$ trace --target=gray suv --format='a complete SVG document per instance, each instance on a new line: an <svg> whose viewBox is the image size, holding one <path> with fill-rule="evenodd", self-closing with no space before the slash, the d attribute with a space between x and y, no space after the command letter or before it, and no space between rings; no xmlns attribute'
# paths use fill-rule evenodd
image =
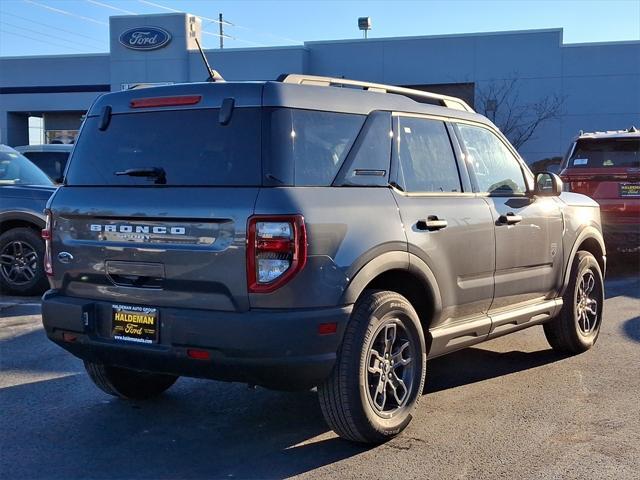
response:
<svg viewBox="0 0 640 480"><path fill-rule="evenodd" d="M459 99L391 86L323 77L285 75L276 81L185 84L106 94L97 100L87 114L61 186L48 204L46 267L52 288L43 296L43 322L49 338L83 360L91 378L105 393L136 400L159 395L182 376L241 382L286 390L317 389L321 408L330 427L345 439L373 443L385 441L406 428L422 393L428 359L541 323L549 343L558 351L577 353L590 349L598 337L603 311L603 277L606 260L598 204L583 195L564 192L559 177L546 172L535 177L497 128Z"/></svg>

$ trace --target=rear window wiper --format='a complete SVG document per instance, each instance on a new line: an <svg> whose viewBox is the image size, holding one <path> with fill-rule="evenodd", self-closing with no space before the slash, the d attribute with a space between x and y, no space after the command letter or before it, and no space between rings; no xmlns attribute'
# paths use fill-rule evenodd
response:
<svg viewBox="0 0 640 480"><path fill-rule="evenodd" d="M125 176L140 177L155 178L155 184L166 184L166 173L164 169L156 167L152 167L150 168L134 168L115 172L114 174L118 176Z"/></svg>

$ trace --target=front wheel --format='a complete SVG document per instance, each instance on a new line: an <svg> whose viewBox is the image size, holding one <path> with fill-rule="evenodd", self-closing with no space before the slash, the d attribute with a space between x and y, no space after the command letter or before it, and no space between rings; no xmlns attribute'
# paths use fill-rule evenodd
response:
<svg viewBox="0 0 640 480"><path fill-rule="evenodd" d="M603 315L604 301L604 289L602 272L598 263L593 255L586 251L578 251L572 265L570 282L563 296L563 305L559 315L548 323L544 324L544 332L549 343L554 350L566 353L575 354L583 352L591 348L595 343L599 335Z"/></svg>
<svg viewBox="0 0 640 480"><path fill-rule="evenodd" d="M352 441L367 443L380 443L392 438L404 430L411 420L413 412L423 390L426 366L426 351L423 331L417 314L407 299L398 293L387 291L366 291L355 306L332 374L318 390L321 409L328 424L338 435Z"/></svg>

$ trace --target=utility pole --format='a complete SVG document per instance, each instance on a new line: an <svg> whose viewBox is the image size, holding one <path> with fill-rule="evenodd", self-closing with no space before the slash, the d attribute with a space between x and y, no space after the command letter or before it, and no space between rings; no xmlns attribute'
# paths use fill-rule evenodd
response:
<svg viewBox="0 0 640 480"><path fill-rule="evenodd" d="M224 42L223 23L223 14L219 12L219 37L220 49L224 49Z"/></svg>

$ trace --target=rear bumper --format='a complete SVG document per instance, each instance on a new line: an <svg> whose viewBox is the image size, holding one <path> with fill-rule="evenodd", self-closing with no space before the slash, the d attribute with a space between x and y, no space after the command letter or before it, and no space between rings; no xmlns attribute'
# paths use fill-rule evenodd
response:
<svg viewBox="0 0 640 480"><path fill-rule="evenodd" d="M310 388L323 382L331 373L352 306L306 310L252 310L242 313L235 313L188 309L160 308L160 342L153 345L141 345L111 340L111 303L67 297L51 290L43 296L42 309L43 325L50 339L81 359L145 371L211 379L251 383L284 390L296 390ZM187 349L207 350L211 357L207 360L197 360L187 356ZM322 335L317 332L320 323L337 323L337 333ZM67 341L62 337L67 332Z"/></svg>

